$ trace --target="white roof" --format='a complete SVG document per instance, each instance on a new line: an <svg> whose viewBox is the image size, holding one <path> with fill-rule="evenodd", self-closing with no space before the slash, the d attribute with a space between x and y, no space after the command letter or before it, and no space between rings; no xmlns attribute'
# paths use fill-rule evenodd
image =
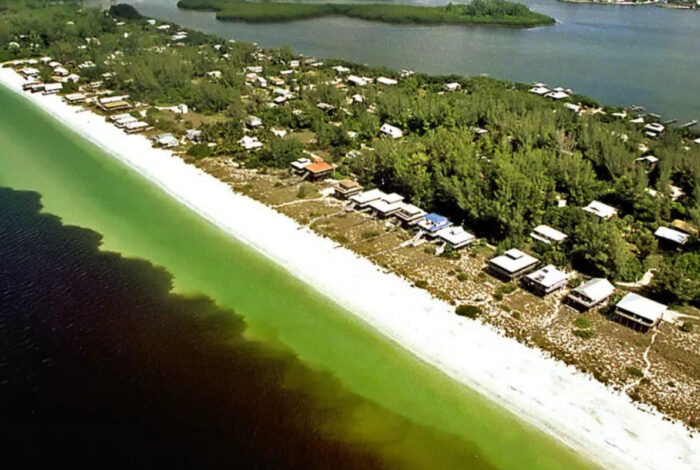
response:
<svg viewBox="0 0 700 470"><path fill-rule="evenodd" d="M614 287L607 279L601 278L594 278L590 280L574 289L574 290L592 301L596 302L608 297L615 291Z"/></svg>
<svg viewBox="0 0 700 470"><path fill-rule="evenodd" d="M262 143L258 141L257 137L253 137L245 136L243 138L239 140L239 142L246 150L250 150L262 147L263 145Z"/></svg>
<svg viewBox="0 0 700 470"><path fill-rule="evenodd" d="M170 133L164 133L166 134L161 134L154 137L154 140L160 144L163 145L169 146L173 146L178 144L178 140Z"/></svg>
<svg viewBox="0 0 700 470"><path fill-rule="evenodd" d="M361 204L366 204L376 200L383 199L387 195L379 189L372 189L353 196L351 198L352 201Z"/></svg>
<svg viewBox="0 0 700 470"><path fill-rule="evenodd" d="M450 91L454 91L460 88L462 86L457 82L452 82L444 85L445 90Z"/></svg>
<svg viewBox="0 0 700 470"><path fill-rule="evenodd" d="M292 162L291 165L294 168L300 170L304 169L305 167L311 164L311 160L307 158L302 158Z"/></svg>
<svg viewBox="0 0 700 470"><path fill-rule="evenodd" d="M409 215L416 215L425 214L424 210L414 205L406 203L401 203L401 211Z"/></svg>
<svg viewBox="0 0 700 470"><path fill-rule="evenodd" d="M49 91L60 90L64 87L63 86L61 83L48 83L50 84L45 84L44 87L45 91Z"/></svg>
<svg viewBox="0 0 700 470"><path fill-rule="evenodd" d="M510 249L504 253L504 254L491 259L490 263L502 269L507 272L513 273L532 265L536 264L539 260L517 249Z"/></svg>
<svg viewBox="0 0 700 470"><path fill-rule="evenodd" d="M680 245L684 244L689 240L689 235L679 231L667 227L659 226L655 232L655 236L674 242Z"/></svg>
<svg viewBox="0 0 700 470"><path fill-rule="evenodd" d="M656 132L663 132L665 128L662 124L656 123L650 123L645 125L645 128L651 131Z"/></svg>
<svg viewBox="0 0 700 470"><path fill-rule="evenodd" d="M567 275L563 272L559 270L553 265L548 265L526 276L526 278L546 288L551 287L567 279Z"/></svg>
<svg viewBox="0 0 700 470"><path fill-rule="evenodd" d="M653 322L662 318L663 314L668 308L664 305L634 293L629 293L619 301L616 306L621 309L651 321Z"/></svg>
<svg viewBox="0 0 700 470"><path fill-rule="evenodd" d="M568 98L569 96L568 94L562 91L556 91L548 93L545 96L551 99L559 100L562 99Z"/></svg>
<svg viewBox="0 0 700 470"><path fill-rule="evenodd" d="M547 225L539 225L532 230L531 237L532 237L545 242L546 243L550 243L550 241L560 242L567 238L566 234ZM542 240L540 237L544 238L546 240Z"/></svg>
<svg viewBox="0 0 700 470"><path fill-rule="evenodd" d="M386 85L395 85L399 82L396 80L391 78L383 77L379 77L376 81L381 84Z"/></svg>
<svg viewBox="0 0 700 470"><path fill-rule="evenodd" d="M73 93L65 95L65 98L70 101L78 100L82 100L85 99L85 95L81 93Z"/></svg>
<svg viewBox="0 0 700 470"><path fill-rule="evenodd" d="M130 130L148 127L149 125L148 123L140 121L135 121L137 122L130 122L126 124L125 123L125 128L129 129Z"/></svg>
<svg viewBox="0 0 700 470"><path fill-rule="evenodd" d="M403 136L403 132L398 128L387 123L386 123L381 126L380 131L380 132L390 136L393 138L399 138Z"/></svg>
<svg viewBox="0 0 700 470"><path fill-rule="evenodd" d="M570 103L566 102L568 103L564 103L564 107L565 107L575 112L579 112L581 110L581 106L576 104Z"/></svg>
<svg viewBox="0 0 700 470"><path fill-rule="evenodd" d="M386 213L390 211L400 209L400 202L390 202L384 199L377 199L369 203L370 207L382 213Z"/></svg>
<svg viewBox="0 0 700 470"><path fill-rule="evenodd" d="M347 77L347 81L354 84L355 85L360 86L364 86L368 84L368 80L362 77L360 77L353 75L351 75Z"/></svg>
<svg viewBox="0 0 700 470"><path fill-rule="evenodd" d="M338 73L346 73L350 72L350 69L346 67L342 66L334 66L333 69L334 70Z"/></svg>
<svg viewBox="0 0 700 470"><path fill-rule="evenodd" d="M453 226L451 227L447 227L438 231L436 235L440 238L453 245L461 245L469 242L475 239L474 235L464 230L464 228L460 226Z"/></svg>
<svg viewBox="0 0 700 470"><path fill-rule="evenodd" d="M588 212L603 218L608 219L616 215L617 213L617 209L596 200L594 200L587 206L582 209L587 212Z"/></svg>
<svg viewBox="0 0 700 470"><path fill-rule="evenodd" d="M532 93L539 95L544 95L550 92L551 91L547 88L543 86L535 86L528 91Z"/></svg>

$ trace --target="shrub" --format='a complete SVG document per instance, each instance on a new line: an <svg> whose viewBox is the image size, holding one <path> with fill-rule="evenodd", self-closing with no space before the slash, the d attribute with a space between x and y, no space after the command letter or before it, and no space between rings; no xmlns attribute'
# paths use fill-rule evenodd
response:
<svg viewBox="0 0 700 470"><path fill-rule="evenodd" d="M694 324L688 321L686 321L682 323L679 328L680 330L687 333L692 333Z"/></svg>
<svg viewBox="0 0 700 470"><path fill-rule="evenodd" d="M591 330L583 329L577 329L573 331L573 334L578 337L584 339L589 339L593 337L595 333Z"/></svg>
<svg viewBox="0 0 700 470"><path fill-rule="evenodd" d="M468 280L468 275L465 273L460 273L457 275L457 279L462 282Z"/></svg>
<svg viewBox="0 0 700 470"><path fill-rule="evenodd" d="M459 306L454 310L457 315L469 318L475 318L481 314L481 309L477 306L464 304Z"/></svg>
<svg viewBox="0 0 700 470"><path fill-rule="evenodd" d="M521 318L521 313L518 311L513 311L511 315L511 317L517 320L520 320Z"/></svg>
<svg viewBox="0 0 700 470"><path fill-rule="evenodd" d="M630 367L626 367L625 371L630 375L636 377L640 377L640 378L644 376L644 372L641 370L635 367L629 366Z"/></svg>
<svg viewBox="0 0 700 470"><path fill-rule="evenodd" d="M187 153L196 159L200 159L208 157L212 155L212 149L207 145L203 143L198 143L200 144L195 144L191 146L187 149Z"/></svg>
<svg viewBox="0 0 700 470"><path fill-rule="evenodd" d="M428 282L424 280L416 280L414 284L416 287L424 289L428 287Z"/></svg>
<svg viewBox="0 0 700 470"><path fill-rule="evenodd" d="M575 319L574 324L577 328L582 329L589 329L591 325L587 318L583 317L584 316L580 316Z"/></svg>
<svg viewBox="0 0 700 470"><path fill-rule="evenodd" d="M373 231L366 231L361 234L361 238L365 240L367 240L375 237L380 235L380 232L371 230Z"/></svg>

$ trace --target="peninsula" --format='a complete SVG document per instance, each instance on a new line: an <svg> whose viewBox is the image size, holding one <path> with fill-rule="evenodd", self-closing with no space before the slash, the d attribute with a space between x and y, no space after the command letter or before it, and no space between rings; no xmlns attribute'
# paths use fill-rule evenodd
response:
<svg viewBox="0 0 700 470"><path fill-rule="evenodd" d="M1 15L1 81L147 177L208 220L269 256L417 356L461 382L474 387L582 451L613 459L606 467L691 469L699 463L697 428L700 421L700 334L700 255L697 226L700 222L700 136L689 127L672 127L638 108L605 106L562 86L512 83L485 78L438 77L303 56L284 48L273 50L227 40L139 16L131 6L117 5L108 13L62 4L36 10L10 2Z"/></svg>
<svg viewBox="0 0 700 470"><path fill-rule="evenodd" d="M253 2L234 0L180 0L177 6L184 9L216 11L217 19L224 20L254 22L278 22L332 16L341 16L388 23L411 24L428 24L497 25L517 27L533 27L555 24L554 18L531 11L526 5L502 0L474 0L467 4L450 4L446 6L430 7L425 6L382 4L306 3L284 2Z"/></svg>

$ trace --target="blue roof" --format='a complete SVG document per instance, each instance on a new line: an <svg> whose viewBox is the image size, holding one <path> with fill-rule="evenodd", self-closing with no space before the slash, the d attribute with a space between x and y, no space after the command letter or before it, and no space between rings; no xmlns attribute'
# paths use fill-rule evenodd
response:
<svg viewBox="0 0 700 470"><path fill-rule="evenodd" d="M439 225L449 222L447 218L436 213L430 213L424 216L424 218L428 220L434 224Z"/></svg>
<svg viewBox="0 0 700 470"><path fill-rule="evenodd" d="M422 224L421 227L431 233L436 232L440 230L453 224L445 217L435 213L430 213L423 217L427 222L427 224Z"/></svg>

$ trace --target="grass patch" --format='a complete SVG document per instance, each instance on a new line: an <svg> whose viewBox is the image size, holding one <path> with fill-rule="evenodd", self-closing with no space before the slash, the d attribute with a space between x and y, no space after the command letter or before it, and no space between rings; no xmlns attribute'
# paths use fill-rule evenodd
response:
<svg viewBox="0 0 700 470"><path fill-rule="evenodd" d="M471 305L466 305L464 304L459 306L454 310L457 315L469 318L475 318L482 313L481 309L477 306Z"/></svg>

